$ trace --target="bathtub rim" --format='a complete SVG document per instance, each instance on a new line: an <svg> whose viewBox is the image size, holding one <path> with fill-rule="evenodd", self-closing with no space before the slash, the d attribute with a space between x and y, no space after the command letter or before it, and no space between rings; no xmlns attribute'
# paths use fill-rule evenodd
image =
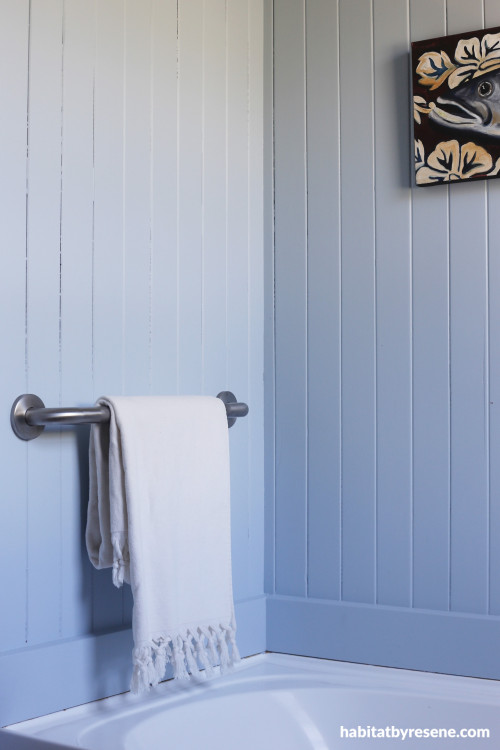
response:
<svg viewBox="0 0 500 750"><path fill-rule="evenodd" d="M500 707L500 681L482 678L466 677L388 667L384 667L270 652L266 652L243 659L240 666L230 674L209 680L199 680L190 693L171 691L175 681L166 680L146 696L138 697L126 692L0 728L0 747L4 750L13 750L21 745L9 741L10 736L33 740L33 750L54 747L74 749L72 745L46 743L37 735L61 724L69 724L86 719L95 722L118 718L121 714L132 711L139 714L151 711L166 700L182 704L192 696L199 696L204 685L210 684L210 698L216 698L218 690L227 687L229 682L234 686L256 682L277 678L285 684L286 680L293 678L309 681L319 680L331 686L375 692L386 692L462 702ZM256 668L256 673L253 677L251 670ZM264 674L257 668L264 667Z"/></svg>

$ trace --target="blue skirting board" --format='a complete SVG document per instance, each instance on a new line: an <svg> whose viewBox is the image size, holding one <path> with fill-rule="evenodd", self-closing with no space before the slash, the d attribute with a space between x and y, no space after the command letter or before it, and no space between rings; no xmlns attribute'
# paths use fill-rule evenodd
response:
<svg viewBox="0 0 500 750"><path fill-rule="evenodd" d="M128 691L131 676L132 652L133 643L131 629L125 629L104 634L63 640L35 647L28 647L4 653L0 657L0 727L123 692ZM235 614L238 628L237 637L238 646L242 656L248 656L265 651L266 620L265 596L260 596L235 603Z"/></svg>
<svg viewBox="0 0 500 750"><path fill-rule="evenodd" d="M423 671L496 679L500 679L500 617L453 612L443 612L378 605L371 605L283 596L269 596L267 603L267 650L277 652Z"/></svg>
<svg viewBox="0 0 500 750"><path fill-rule="evenodd" d="M494 679L500 679L500 617L453 612L446 612L283 596L259 596L236 603L237 638L242 657L268 651L393 667ZM131 672L132 634L128 629L104 634L60 641L8 652L0 656L0 727L128 690Z"/></svg>

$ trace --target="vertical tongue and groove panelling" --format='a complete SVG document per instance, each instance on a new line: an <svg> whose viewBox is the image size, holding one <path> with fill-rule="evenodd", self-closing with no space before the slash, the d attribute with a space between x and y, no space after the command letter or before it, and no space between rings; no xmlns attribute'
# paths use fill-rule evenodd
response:
<svg viewBox="0 0 500 750"><path fill-rule="evenodd" d="M249 404L256 423L232 431L233 558L235 599L241 602L263 596L263 328L262 149L263 7L249 0L109 0L89 3L84 0L1 0L0 9L3 156L1 174L2 249L0 253L1 390L6 409L0 424L2 519L0 526L0 550L3 602L0 623L0 724L68 705L56 674L67 667L50 656L55 676L46 692L15 699L5 687L15 674L46 669L43 655L74 638L75 654L86 652L85 637L131 625L131 594L114 588L108 571L91 571L84 547L87 483L88 427L49 429L30 445L16 439L10 430L7 406L22 392L38 393L47 405L90 405L100 394L209 394L230 389ZM100 682L92 677L92 663L79 663L72 681L73 701L112 691L114 667ZM246 633L263 644L264 622L260 607L258 628L250 614ZM174 529L165 529L165 544ZM125 647L123 665L131 655ZM108 658L105 648L96 659Z"/></svg>
<svg viewBox="0 0 500 750"><path fill-rule="evenodd" d="M273 41L275 372L274 384L275 476L268 489L275 494L274 514L269 513L269 589L277 595L268 601L268 647L272 650L497 677L500 672L489 656L500 607L500 556L498 386L500 381L498 279L499 181L414 188L409 51L413 41L497 26L500 22L499 4L486 0L274 0ZM420 654L412 636L418 630Z"/></svg>

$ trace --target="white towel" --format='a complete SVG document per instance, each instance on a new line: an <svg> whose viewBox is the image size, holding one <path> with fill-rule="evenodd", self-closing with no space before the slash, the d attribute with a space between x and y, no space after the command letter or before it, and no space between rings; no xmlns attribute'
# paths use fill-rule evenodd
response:
<svg viewBox="0 0 500 750"><path fill-rule="evenodd" d="M172 664L175 678L184 678L202 668L209 674L218 662L222 671L240 659L235 642L235 625L231 573L228 430L225 406L219 398L201 396L147 397L102 397L97 402L111 408L111 422L92 426L90 442L90 492L86 536L89 558L97 569L113 567L113 583L119 588L124 580L131 584L133 595L133 634L134 638L132 692L141 692L162 679L168 662Z"/></svg>

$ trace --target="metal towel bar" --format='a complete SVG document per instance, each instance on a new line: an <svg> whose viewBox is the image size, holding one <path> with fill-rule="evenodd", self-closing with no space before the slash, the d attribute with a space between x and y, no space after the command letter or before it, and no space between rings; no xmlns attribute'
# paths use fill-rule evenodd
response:
<svg viewBox="0 0 500 750"><path fill-rule="evenodd" d="M70 407L46 408L42 400L34 394L23 394L14 401L11 411L10 418L13 431L21 440L30 440L36 438L44 429L46 425L56 424L61 425L74 425L90 423L102 423L110 420L110 409L106 406L76 408ZM224 390L217 395L225 404L228 422L228 428L232 426L238 417L246 416L249 410L247 404L237 401L233 393Z"/></svg>

